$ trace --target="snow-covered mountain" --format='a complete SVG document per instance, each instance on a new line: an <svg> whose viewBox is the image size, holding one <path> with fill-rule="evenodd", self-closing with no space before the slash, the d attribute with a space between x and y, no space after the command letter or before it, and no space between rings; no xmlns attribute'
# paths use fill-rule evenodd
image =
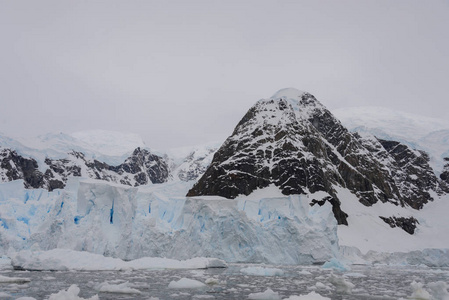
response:
<svg viewBox="0 0 449 300"><path fill-rule="evenodd" d="M240 121L233 133L216 153L210 167L189 192L187 196L217 195L232 199L241 194L250 195L254 190L274 184L286 195L295 194L314 195L311 205L327 202L332 204L335 217L340 224L347 224L347 213L341 210L341 197L336 190L341 188L349 190L363 205L370 206L378 202L387 202L416 209L422 208L424 204L434 200L432 194L442 194L448 191L447 185L436 177L428 163L428 156L423 152L416 151L398 142L376 139L368 139L352 134L314 97L308 93L291 89L278 91L272 98L258 101ZM405 230L409 227L414 227L415 221L407 216L401 217L384 216L383 220L392 226L399 226Z"/></svg>
<svg viewBox="0 0 449 300"><path fill-rule="evenodd" d="M188 181L197 179L206 170L217 147L213 144L194 147L186 147L169 151L175 155L160 154L147 148L142 148L137 145L144 145L143 141L136 135L113 132L99 131L88 131L71 135L63 134L49 134L33 139L16 140L3 136L0 143L0 181L5 182L22 179L26 188L44 188L50 191L64 188L69 178L74 177L91 178L133 186L147 185L153 183L162 183L171 180L179 180ZM120 163L111 164L96 158L104 158L108 161L115 161Z"/></svg>
<svg viewBox="0 0 449 300"><path fill-rule="evenodd" d="M381 139L398 141L407 145L413 148L425 151L430 155L430 164L438 175L441 172L445 163L444 158L449 156L449 121L440 119L421 116L404 112L377 107L352 107L333 110L333 113L350 131L357 132L362 135L373 135Z"/></svg>

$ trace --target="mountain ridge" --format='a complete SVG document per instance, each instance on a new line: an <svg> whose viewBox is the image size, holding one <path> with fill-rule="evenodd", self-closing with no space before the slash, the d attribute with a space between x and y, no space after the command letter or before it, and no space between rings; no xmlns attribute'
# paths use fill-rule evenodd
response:
<svg viewBox="0 0 449 300"><path fill-rule="evenodd" d="M406 145L391 143L377 139L364 139L359 135L350 133L314 96L306 92L286 89L275 94L272 98L259 100L245 115L237 125L231 135L215 154L211 164L204 174L186 195L188 196L217 195L232 199L241 194L248 195L257 188L263 188L271 184L278 186L284 195L297 194L312 194L318 191L323 191L327 193L326 197L312 201L311 205L328 201L332 204L334 213L339 224L347 224L346 215L340 208L341 201L335 191L336 186L347 188L366 206L370 206L379 201L419 209L433 198L429 190L441 194L447 191L447 186L432 171L428 163L430 158L423 152L415 151ZM416 164L415 168L408 166L409 161ZM402 168L408 172L404 177ZM423 184L416 178L423 178Z"/></svg>

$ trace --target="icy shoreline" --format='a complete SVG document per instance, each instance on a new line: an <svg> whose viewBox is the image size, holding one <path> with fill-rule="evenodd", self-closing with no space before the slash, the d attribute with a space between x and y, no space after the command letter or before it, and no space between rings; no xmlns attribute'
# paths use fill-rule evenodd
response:
<svg viewBox="0 0 449 300"><path fill-rule="evenodd" d="M0 270L52 271L121 271L177 269L196 269L227 268L228 262L215 258L197 257L185 260L180 260L156 257L146 257L129 261L125 261L119 258L107 257L97 254L66 249L54 249L46 251L32 251L26 250L14 253L10 257L4 256L0 258ZM382 253L372 251L364 255L357 249L342 246L340 259L333 258L323 264L322 268L343 272L351 270L352 266L360 265L371 266L424 266L432 268L449 268L449 249L426 249L422 251ZM276 268L272 268L267 265L252 264L255 265L241 271L251 275L264 276L283 275L282 271Z"/></svg>
<svg viewBox="0 0 449 300"><path fill-rule="evenodd" d="M47 251L39 251L35 252L29 251L22 251L14 255L11 259L11 264L13 268L18 270L39 271L65 271L69 270L82 271L124 271L152 269L197 269L220 268L226 268L227 264L223 260L212 258L199 257L186 260L178 260L154 257L146 257L130 261L124 261L118 258L107 257L100 255L87 252L83 252L66 249L54 249Z"/></svg>

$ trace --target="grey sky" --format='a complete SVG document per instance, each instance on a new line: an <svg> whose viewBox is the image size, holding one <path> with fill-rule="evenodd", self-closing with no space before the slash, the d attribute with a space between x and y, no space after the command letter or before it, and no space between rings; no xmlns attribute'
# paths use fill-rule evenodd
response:
<svg viewBox="0 0 449 300"><path fill-rule="evenodd" d="M70 132L88 129L104 129L134 132L141 135L150 147L163 148L200 143L227 137L248 108L259 99L269 97L282 87L293 87L311 92L330 109L352 106L376 105L445 119L449 110L448 88L449 72L449 1L420 1L406 0L384 1L87 1L0 1L0 132L12 135L34 135L50 132Z"/></svg>

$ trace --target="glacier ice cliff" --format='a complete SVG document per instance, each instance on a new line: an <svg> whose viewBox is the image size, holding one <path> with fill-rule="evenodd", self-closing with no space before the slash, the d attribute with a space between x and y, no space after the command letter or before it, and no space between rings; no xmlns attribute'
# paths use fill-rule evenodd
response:
<svg viewBox="0 0 449 300"><path fill-rule="evenodd" d="M181 259L196 257L215 257L231 262L259 262L277 264L309 264L319 261L323 262L338 255L337 225L330 204L310 207L308 198L297 195L283 196L274 186L258 191L252 196L244 196L231 200L220 197L195 197L189 198L181 196L191 187L191 183L181 181L137 188L94 180L77 180L71 179L66 189L49 192L41 189L28 190L18 181L0 184L0 252L5 254L22 250L48 250L56 248L63 248L90 252L129 260L144 257L163 257Z"/></svg>

